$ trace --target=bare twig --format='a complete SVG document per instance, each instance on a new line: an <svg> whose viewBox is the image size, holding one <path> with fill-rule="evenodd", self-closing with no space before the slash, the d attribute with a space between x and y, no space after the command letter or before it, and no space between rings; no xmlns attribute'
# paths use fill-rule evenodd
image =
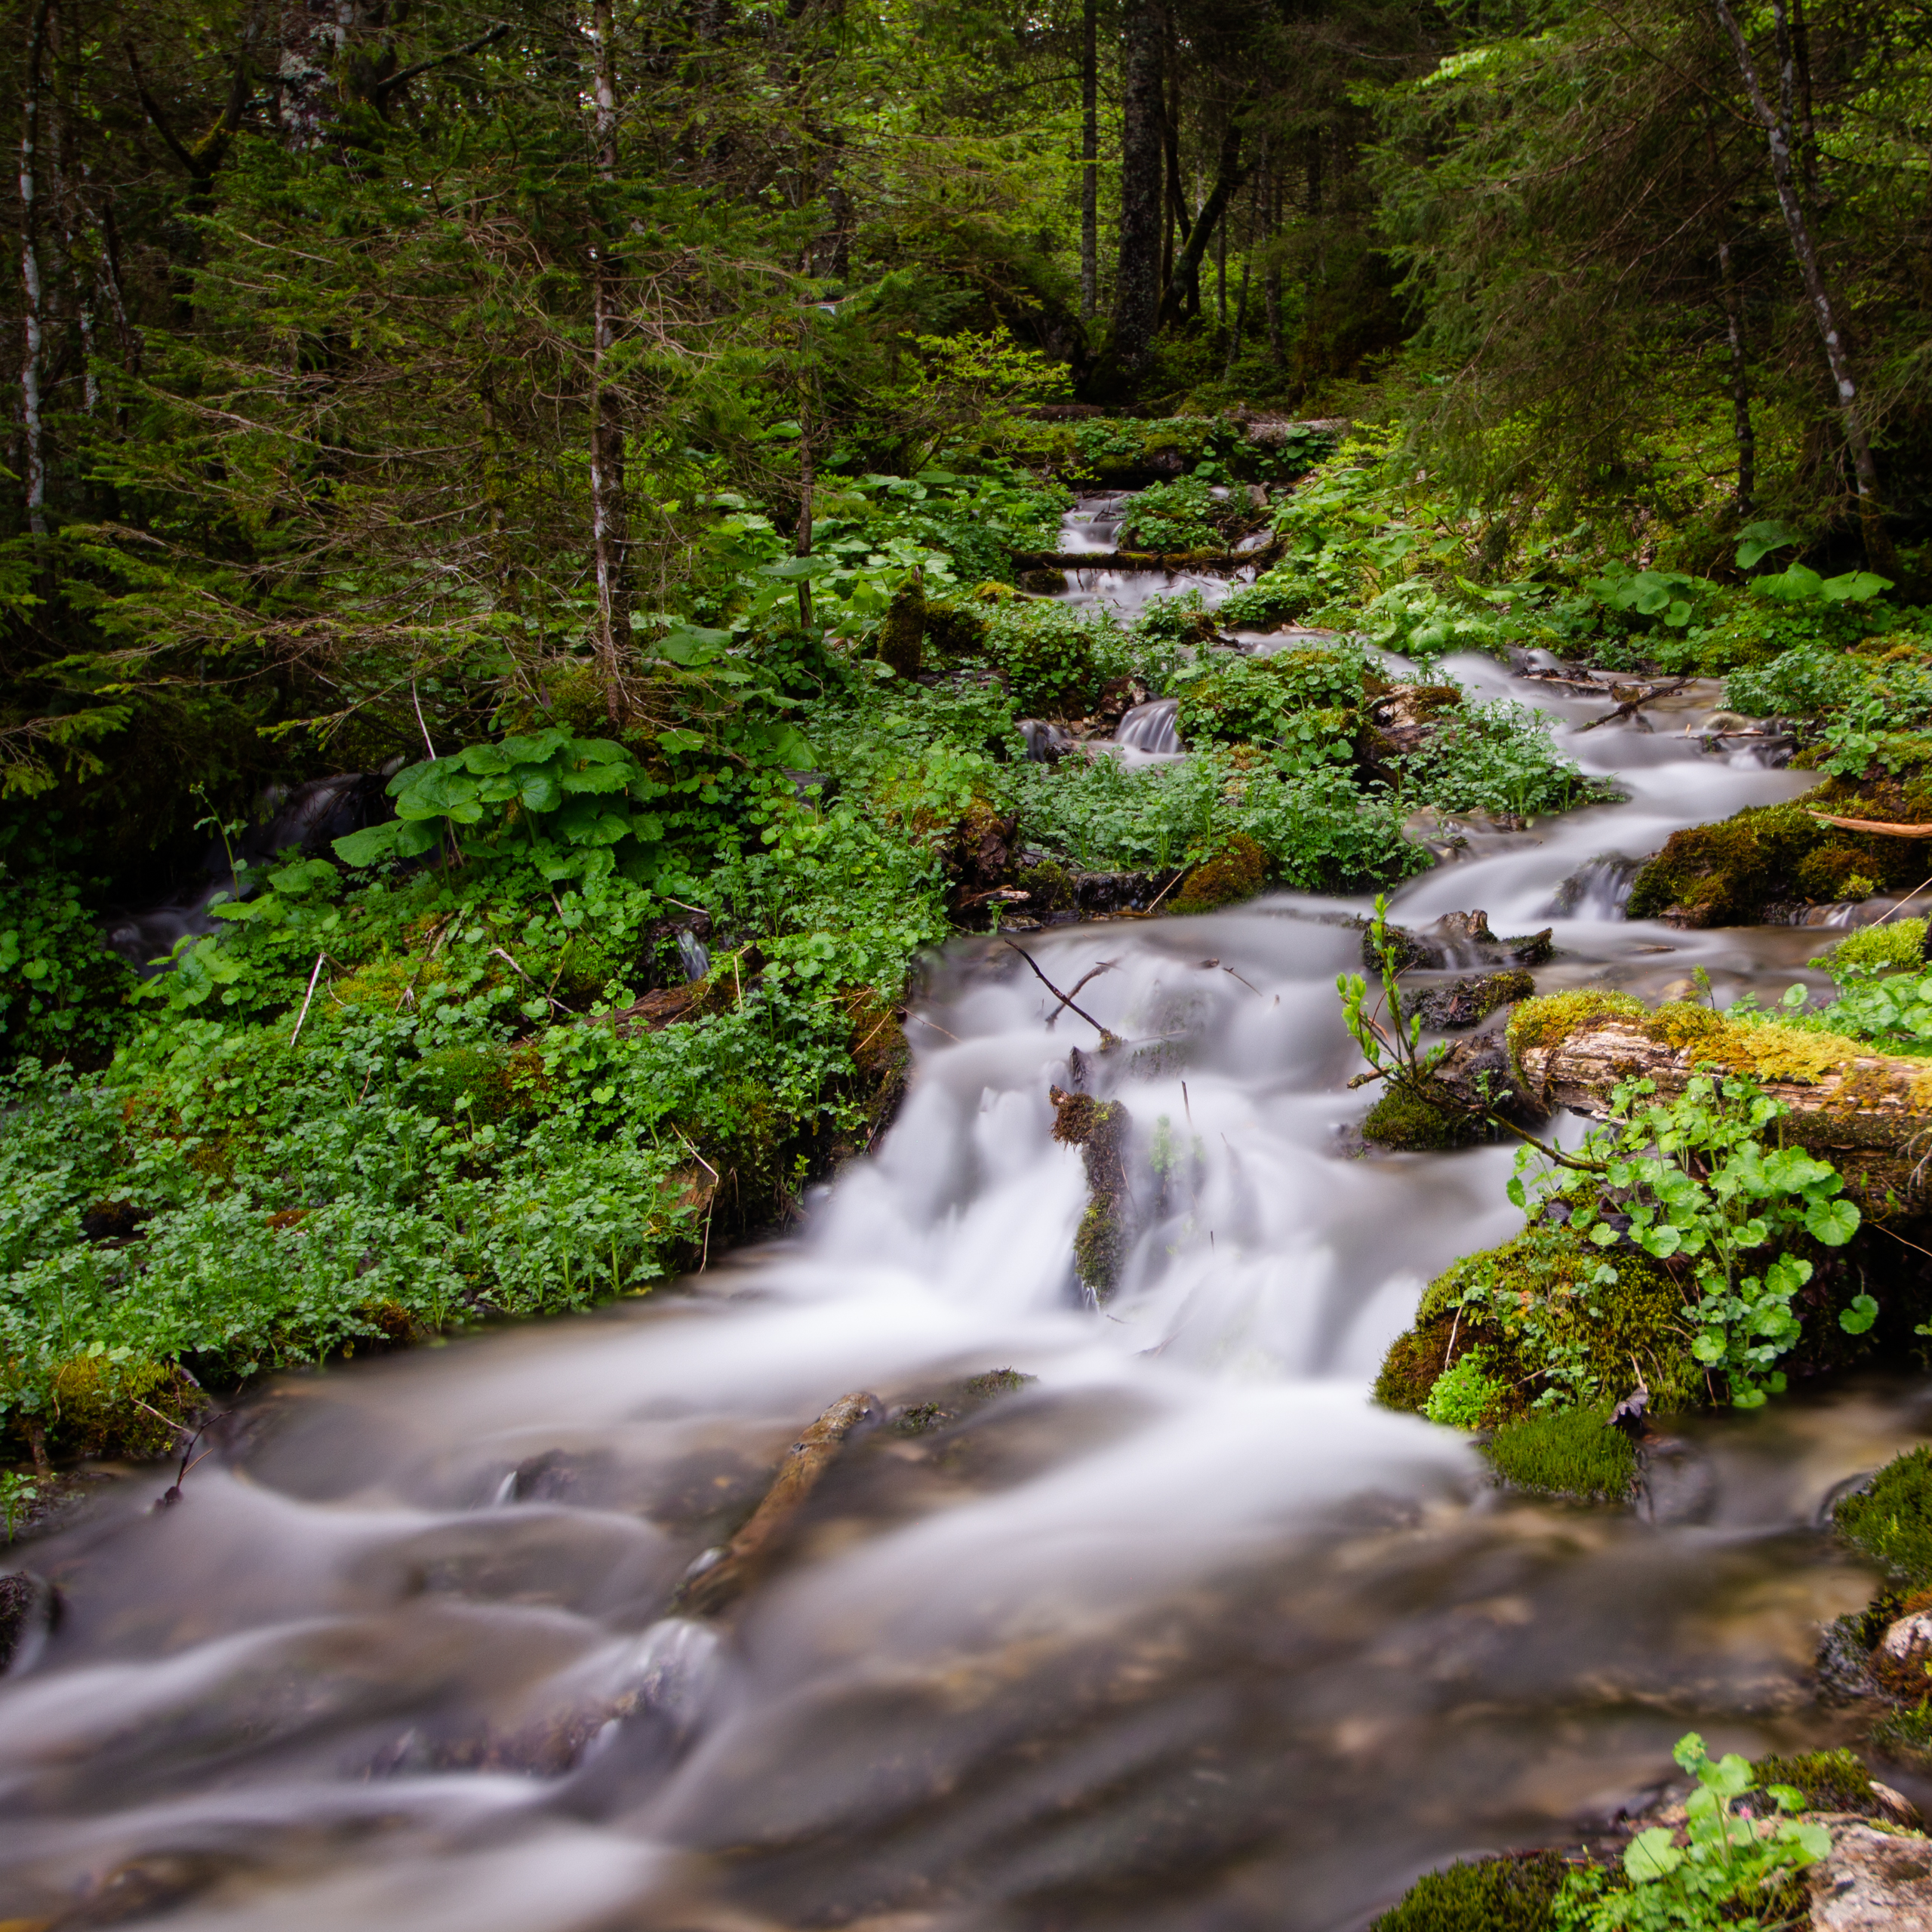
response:
<svg viewBox="0 0 1932 1932"><path fill-rule="evenodd" d="M328 956L325 952L318 952L296 1026L290 1037L291 1047L298 1038L312 1001L323 964Z"/></svg>
<svg viewBox="0 0 1932 1932"><path fill-rule="evenodd" d="M1101 1036L1102 1049L1118 1043L1116 1035L1075 1003L1069 994L1063 993L1048 977L1026 951L1008 938L1004 943L1024 960L1035 974L1060 1003L1047 1022L1050 1026L1061 1007L1068 1008L1094 1027ZM1076 992L1099 972L1107 970L1114 962L1103 962L1085 976L1075 989Z"/></svg>

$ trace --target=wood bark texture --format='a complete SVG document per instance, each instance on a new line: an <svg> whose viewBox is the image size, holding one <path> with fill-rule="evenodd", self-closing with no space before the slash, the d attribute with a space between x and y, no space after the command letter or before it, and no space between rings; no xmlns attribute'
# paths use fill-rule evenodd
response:
<svg viewBox="0 0 1932 1932"><path fill-rule="evenodd" d="M869 1392L855 1391L833 1402L789 1449L768 1491L752 1515L726 1546L718 1560L689 1580L679 1592L676 1607L687 1616L713 1614L750 1586L761 1564L856 1430L881 1414L878 1398Z"/></svg>
<svg viewBox="0 0 1932 1932"><path fill-rule="evenodd" d="M1869 1192L1875 1161L1910 1167L1901 1199L1922 1207L1927 1190L1916 1166L1932 1149L1932 1063L1873 1053L1848 1058L1811 1080L1755 1077L1764 1091L1791 1110L1777 1128L1786 1140L1837 1163L1852 1186ZM1607 1015L1580 1025L1554 1044L1526 1047L1518 1057L1529 1098L1552 1110L1560 1107L1599 1120L1607 1116L1614 1089L1626 1078L1648 1078L1663 1099L1681 1093L1710 1055L1706 1044L1675 1048L1651 1037L1638 1021Z"/></svg>
<svg viewBox="0 0 1932 1932"><path fill-rule="evenodd" d="M1121 183L1113 349L1121 371L1129 377L1141 372L1150 358L1162 293L1160 267L1164 171L1162 78L1165 9L1158 0L1140 0L1126 12L1123 24L1124 90Z"/></svg>

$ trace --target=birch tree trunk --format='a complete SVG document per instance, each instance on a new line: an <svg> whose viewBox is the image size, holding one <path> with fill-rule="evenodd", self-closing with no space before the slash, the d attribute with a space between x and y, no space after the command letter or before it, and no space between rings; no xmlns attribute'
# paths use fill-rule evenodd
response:
<svg viewBox="0 0 1932 1932"><path fill-rule="evenodd" d="M46 455L42 395L45 302L38 251L38 206L37 174L41 77L51 0L38 0L29 32L22 104L21 160L19 180L21 232L21 269L23 295L23 349L21 375L26 507L29 531L36 538L46 535Z"/></svg>
<svg viewBox="0 0 1932 1932"><path fill-rule="evenodd" d="M609 211L605 220L592 220L592 416L590 456L593 553L597 594L596 649L608 718L614 728L623 724L627 711L623 678L632 638L626 567L628 526L623 409L611 370L619 322L618 269L611 251ZM607 192L614 191L617 158L617 102L614 72L612 0L592 0L593 122L597 171Z"/></svg>
<svg viewBox="0 0 1932 1932"><path fill-rule="evenodd" d="M1098 0L1084 0L1082 23L1081 243L1081 295L1082 317L1091 318L1097 312L1098 288L1098 117L1097 29Z"/></svg>
<svg viewBox="0 0 1932 1932"><path fill-rule="evenodd" d="M1774 110L1763 91L1748 42L1727 0L1714 0L1715 8L1733 46L1753 112L1767 134L1774 181L1804 286L1820 334L1836 395L1845 442L1854 465L1867 562L1875 571L1896 577L1899 568L1884 521L1884 505L1855 380L1795 179L1792 143L1795 63L1785 0L1772 0L1780 66L1780 99Z"/></svg>

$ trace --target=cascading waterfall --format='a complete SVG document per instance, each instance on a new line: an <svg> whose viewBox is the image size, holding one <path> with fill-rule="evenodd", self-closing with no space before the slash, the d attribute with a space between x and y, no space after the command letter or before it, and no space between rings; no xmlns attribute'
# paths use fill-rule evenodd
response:
<svg viewBox="0 0 1932 1932"><path fill-rule="evenodd" d="M1208 918L1066 928L1026 942L1058 986L1102 966L1079 1003L1126 1044L1109 1054L1001 943L960 942L909 1018L917 1074L883 1144L817 1198L807 1230L648 1302L290 1383L252 1407L163 1514L149 1474L111 1487L87 1521L29 1552L61 1607L0 1697L0 1918L268 1929L559 1932L640 1927L1353 1927L1429 1865L1482 1847L1558 1841L1639 1795L1694 1722L1721 1749L1789 1746L1828 1734L1806 1675L1815 1621L1863 1603L1870 1583L1815 1527L1831 1487L1912 1441L1927 1415L1921 1388L1873 1384L1689 1426L1681 1459L1697 1472L1643 1519L1499 1497L1460 1437L1369 1404L1368 1380L1432 1272L1512 1232L1508 1151L1351 1161L1340 1137L1364 1109L1333 983L1360 955L1339 902L1280 894ZM1423 876L1398 899L1409 922L1481 906L1499 932L1548 924L1563 886L1610 851L1648 851L1672 828L1796 794L1804 777L1707 756L1682 734L1577 728L1606 707L1457 659L1452 675L1551 710L1564 748L1629 792ZM678 1611L678 1580L741 1521L803 1424L841 1393L863 1389L892 1414L937 1403L925 1433L891 1421L854 1439L811 1500L782 1566L722 1617ZM1623 922L1593 888L1559 912L1545 989L1593 981L1661 994L1702 965L1721 988L1787 982L1817 941L1798 930L1681 933ZM1117 1296L1084 1307L1069 1258L1087 1189L1078 1152L1052 1141L1048 1088L1084 1080L1131 1116L1135 1231ZM1030 1380L980 1407L958 1400L961 1378L1009 1367ZM1160 749L1158 703L1124 721Z"/></svg>

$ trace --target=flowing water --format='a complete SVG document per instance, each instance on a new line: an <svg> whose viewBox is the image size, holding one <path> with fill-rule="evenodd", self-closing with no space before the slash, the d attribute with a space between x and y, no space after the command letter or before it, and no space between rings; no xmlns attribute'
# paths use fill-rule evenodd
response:
<svg viewBox="0 0 1932 1932"><path fill-rule="evenodd" d="M1029 949L1061 986L1105 963L1079 1002L1128 1044L1108 1059L1006 946L962 941L937 966L911 1023L917 1070L902 1115L876 1152L819 1197L803 1233L643 1303L291 1382L251 1410L163 1514L151 1472L110 1485L88 1520L28 1552L65 1607L0 1687L0 1920L239 1928L577 1932L606 1927L1350 1928L1454 1854L1574 1839L1669 1774L1669 1745L1694 1724L1722 1749L1834 1739L1807 1673L1818 1622L1864 1601L1872 1582L1817 1527L1832 1489L1927 1432L1927 1387L1871 1381L1690 1426L1647 1514L1548 1506L1497 1494L1460 1438L1370 1405L1367 1384L1432 1272L1512 1231L1506 1150L1362 1161L1343 1137L1364 1109L1333 985L1360 945L1336 902L1277 896L1207 918L1103 924L1031 935ZM1448 667L1474 687L1553 707L1564 745L1630 799L1518 832L1490 826L1399 897L1405 918L1483 907L1499 932L1555 927L1545 988L1591 980L1663 994L1702 964L1721 986L1786 984L1818 941L1800 930L1678 934L1614 918L1615 881L1673 827L1797 792L1801 777L1703 753L1676 720L1579 732L1605 700L1558 697L1473 659ZM811 1500L775 1574L715 1626L670 1614L678 1578L742 1516L804 1422L855 1389L949 1413L923 1434L886 1424L854 1439ZM1051 1142L1048 1088L1081 1077L1124 1101L1135 1123L1141 1231L1116 1299L1083 1306L1069 1257L1086 1192L1079 1153ZM1033 1380L977 1409L954 1393L961 1378L1008 1367Z"/></svg>

